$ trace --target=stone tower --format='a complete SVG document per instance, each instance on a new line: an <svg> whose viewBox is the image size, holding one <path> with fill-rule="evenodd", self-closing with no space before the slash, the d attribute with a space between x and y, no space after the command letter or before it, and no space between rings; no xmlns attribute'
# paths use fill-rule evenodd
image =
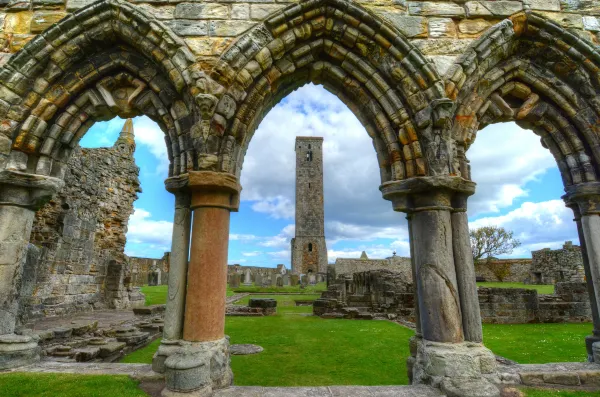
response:
<svg viewBox="0 0 600 397"><path fill-rule="evenodd" d="M323 184L323 160L322 153L323 137L297 137L295 146L296 158L296 193L295 236L291 241L292 263L292 272L296 274L325 273L327 266L327 251L324 233L324 207Z"/></svg>

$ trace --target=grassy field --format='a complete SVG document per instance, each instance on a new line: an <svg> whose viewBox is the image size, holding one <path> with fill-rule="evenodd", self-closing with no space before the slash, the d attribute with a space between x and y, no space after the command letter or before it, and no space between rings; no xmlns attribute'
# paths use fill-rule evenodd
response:
<svg viewBox="0 0 600 397"><path fill-rule="evenodd" d="M292 293L313 294L322 292L327 290L325 281L314 285L309 285L302 289L299 284L295 286L273 287L269 287L247 286L242 285L239 287L232 289L236 292L245 293Z"/></svg>
<svg viewBox="0 0 600 397"><path fill-rule="evenodd" d="M495 353L523 364L562 362L574 361L579 362L586 360L586 352L584 342L585 336L591 333L593 326L589 323L571 323L567 324L483 324L484 344Z"/></svg>
<svg viewBox="0 0 600 397"><path fill-rule="evenodd" d="M106 397L147 397L147 394L138 388L138 383L127 376L105 375L46 374L21 373L0 374L0 396L5 397Z"/></svg>
<svg viewBox="0 0 600 397"><path fill-rule="evenodd" d="M266 349L258 355L232 356L232 368L234 372L236 385L293 386L336 385L352 384L361 385L388 385L408 383L405 364L408 353L408 339L414 332L394 323L379 321L326 320L311 316L312 306L295 306L294 299L317 299L319 295L260 295L256 297L277 299L278 303L277 315L266 317L226 317L226 330L232 344L255 343ZM149 346L125 357L126 362L140 362L149 363L156 347ZM239 303L246 304L252 295L242 299ZM388 367L388 371L381 370Z"/></svg>
<svg viewBox="0 0 600 397"><path fill-rule="evenodd" d="M158 304L165 304L167 300L168 287L167 285L153 286L146 286L141 287L141 291L145 296L145 305L148 306ZM235 293L228 288L226 296L231 296Z"/></svg>
<svg viewBox="0 0 600 397"><path fill-rule="evenodd" d="M326 320L311 316L312 306L295 306L294 299L309 300L319 298L319 293L300 295L255 295L261 298L272 298L278 301L277 315L266 317L226 317L226 332L231 338L231 343L255 343L265 348L261 354L246 356L231 356L236 385L289 386L343 385L395 385L408 383L405 364L408 353L408 340L414 332L394 323L383 321ZM522 363L537 363L585 360L584 337L590 333L592 324L530 324L508 325L484 324L485 344L497 354ZM147 396L137 387L137 383L124 376L102 376L11 373L0 375L0 396L5 397L57 396L66 397L94 397L99 396L130 397ZM548 389L528 389L523 389L527 397L584 397L599 396L598 392L559 391ZM146 347L128 355L121 361L149 363L161 340L156 340ZM166 298L166 286L143 287L148 304L162 303ZM245 305L252 296L247 296L237 303Z"/></svg>
<svg viewBox="0 0 600 397"><path fill-rule="evenodd" d="M477 282L477 286L492 288L515 288L534 289L538 291L538 294L554 294L554 285L536 285L520 283L512 282Z"/></svg>

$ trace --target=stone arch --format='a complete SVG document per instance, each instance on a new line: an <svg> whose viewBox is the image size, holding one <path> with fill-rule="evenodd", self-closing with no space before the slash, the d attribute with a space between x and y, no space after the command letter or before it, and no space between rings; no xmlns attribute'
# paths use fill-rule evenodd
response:
<svg viewBox="0 0 600 397"><path fill-rule="evenodd" d="M453 127L453 135L457 142L463 175L470 179L467 162L464 154L476 137L477 131L489 124L506 121L514 121L523 128L533 130L541 139L543 145L551 151L557 162L565 187L581 183L597 181L600 164L600 101L600 53L593 45L575 34L564 29L554 22L532 12L522 12L514 15L495 26L474 42L446 73L446 93L452 99L456 100L457 106Z"/></svg>
<svg viewBox="0 0 600 397"><path fill-rule="evenodd" d="M322 84L344 102L360 120L373 140L380 166L382 182L405 179L410 177L454 173L447 153L451 151L452 141L441 130L450 101L445 98L443 83L435 68L397 29L358 5L342 0L309 0L288 7L274 14L234 42L222 56L210 74L212 79L222 87L211 123L212 133L223 137L218 158L220 170L239 175L247 148L254 132L266 113L286 95L308 82Z"/></svg>
<svg viewBox="0 0 600 397"><path fill-rule="evenodd" d="M144 114L156 121L164 131L171 166L170 175L183 174L194 167L194 149L185 137L193 122L193 103L190 99L197 88L193 87L191 70L194 58L184 42L159 21L123 0L103 0L76 11L33 39L0 70L0 83L3 101L0 105L0 113L3 117L3 135L11 139L11 149L4 169L62 178L66 162L71 151L94 122L109 119L116 116L129 117Z"/></svg>

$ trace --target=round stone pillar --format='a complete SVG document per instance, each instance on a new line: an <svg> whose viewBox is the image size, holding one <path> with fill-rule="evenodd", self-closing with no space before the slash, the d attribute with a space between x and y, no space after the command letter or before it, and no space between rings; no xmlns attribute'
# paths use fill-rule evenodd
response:
<svg viewBox="0 0 600 397"><path fill-rule="evenodd" d="M56 178L30 174L14 171L5 170L0 172L0 370L26 365L39 360L39 348L34 340L28 336L14 335L19 307L19 290L23 269L27 254L27 249L36 210L48 201L54 193L62 187L63 182Z"/></svg>
<svg viewBox="0 0 600 397"><path fill-rule="evenodd" d="M175 318L170 326L169 337L182 339L164 339L155 356L153 368L167 374L166 388L162 392L162 396L197 395L212 395L212 390L230 386L233 378L228 351L229 340L224 333L230 211L238 211L240 186L236 177L230 174L205 171L197 171L167 179L166 184L168 191L179 192L176 217L181 221L174 231L173 247L178 246L177 273L180 282L169 279L169 296L185 292L185 305L180 306L181 296L167 308L167 318ZM189 245L189 265L187 261L189 227L189 213L190 209L193 215ZM186 275L181 266L187 267ZM179 319L183 328L177 326ZM178 288L173 293L170 288Z"/></svg>
<svg viewBox="0 0 600 397"><path fill-rule="evenodd" d="M459 177L445 176L417 177L405 180L384 183L380 188L384 198L391 201L395 210L409 213L409 231L415 288L416 288L421 337L411 338L411 354L414 358L408 360L412 370L411 380L413 384L427 384L441 388L446 395L453 397L470 395L473 389L478 390L478 395L484 397L499 397L499 390L486 378L493 377L496 369L495 355L481 343L481 325L473 264L471 255L466 214L466 198L474 192L475 184Z"/></svg>
<svg viewBox="0 0 600 397"><path fill-rule="evenodd" d="M592 335L587 336L585 340L588 357L588 361L594 361L593 343L600 342L600 183L594 182L570 186L565 189L567 194L562 197L566 204L574 213L574 219L576 223L582 251L582 257L591 310L592 311L593 329Z"/></svg>
<svg viewBox="0 0 600 397"><path fill-rule="evenodd" d="M461 308L464 337L466 341L481 343L483 341L481 317L477 290L475 268L471 248L468 224L467 207L468 194L455 194L453 198L453 206L451 218L454 261L456 271L458 292L460 297Z"/></svg>
<svg viewBox="0 0 600 397"><path fill-rule="evenodd" d="M227 281L227 264L230 216L230 211L237 211L239 204L239 193L241 189L236 177L230 174L207 172L190 172L191 207L193 214L190 260L188 271L188 286L186 298L183 339L189 341L214 341L224 337L225 302Z"/></svg>
<svg viewBox="0 0 600 397"><path fill-rule="evenodd" d="M168 290L168 296L165 315L163 338L170 340L174 340L181 339L183 332L183 327L188 265L191 220L190 201L190 193L187 191L177 191L175 194L175 208L172 238L172 244L169 267Z"/></svg>

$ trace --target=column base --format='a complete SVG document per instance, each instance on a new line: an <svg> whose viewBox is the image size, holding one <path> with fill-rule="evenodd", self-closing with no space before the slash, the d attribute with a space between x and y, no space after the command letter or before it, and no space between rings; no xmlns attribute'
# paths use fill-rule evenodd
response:
<svg viewBox="0 0 600 397"><path fill-rule="evenodd" d="M7 334L3 335L0 335L0 370L3 370L20 367L32 364L38 362L40 359L40 353L41 349L38 345L37 341L30 336L11 334Z"/></svg>
<svg viewBox="0 0 600 397"><path fill-rule="evenodd" d="M585 337L586 351L587 349L588 358L587 356L588 362L596 362L600 364L600 361L595 360L594 357L593 344L597 342L600 342L600 336L597 336L592 334Z"/></svg>
<svg viewBox="0 0 600 397"><path fill-rule="evenodd" d="M226 337L216 341L204 342L192 342L180 340L176 341L163 340L153 360L153 369L157 372L165 372L166 386L162 393L162 397L170 397L187 396L200 397L211 396L213 390L225 388L231 386L233 382L233 374L230 367L229 346L229 338Z"/></svg>
<svg viewBox="0 0 600 397"><path fill-rule="evenodd" d="M413 367L413 384L425 384L440 388L448 397L500 397L500 391L492 382L497 378L496 371L496 362L494 354L482 344L470 342L456 343L442 343L429 341L422 339L417 342L417 352Z"/></svg>

